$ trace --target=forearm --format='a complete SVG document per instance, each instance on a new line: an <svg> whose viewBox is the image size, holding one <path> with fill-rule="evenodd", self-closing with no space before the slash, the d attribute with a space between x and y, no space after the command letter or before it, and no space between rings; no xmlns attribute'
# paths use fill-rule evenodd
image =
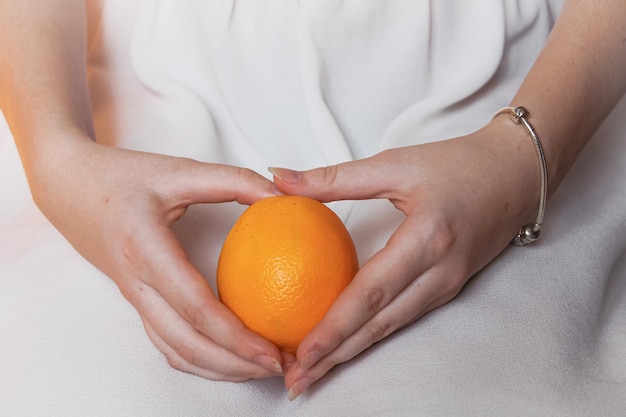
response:
<svg viewBox="0 0 626 417"><path fill-rule="evenodd" d="M626 91L626 2L619 0L587 1L582 0L567 0L545 47L512 102L513 106L524 105L530 112L529 119L539 134L546 154L550 181L550 194L555 190L590 137Z"/></svg>
<svg viewBox="0 0 626 417"><path fill-rule="evenodd" d="M93 126L86 74L86 14L84 0L22 0L18 1L0 0L0 106L10 126L27 173L42 161L37 155L48 154L52 146L59 146L61 141L80 136L93 137ZM77 135L66 135L74 131Z"/></svg>

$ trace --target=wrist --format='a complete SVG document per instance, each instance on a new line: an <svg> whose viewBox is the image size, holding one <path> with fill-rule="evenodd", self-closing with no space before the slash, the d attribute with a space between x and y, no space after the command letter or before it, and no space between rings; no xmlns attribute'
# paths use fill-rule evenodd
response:
<svg viewBox="0 0 626 417"><path fill-rule="evenodd" d="M548 174L544 150L540 138L532 125L528 120L529 112L523 107L520 106L516 107L505 107L498 111L493 118L503 115L509 115L513 124L520 125L525 129L533 143L536 151L540 173L540 192L538 209L538 213L535 221L524 225L515 237L512 242L515 246L522 246L533 242L539 238L541 226L542 226L547 198L548 184Z"/></svg>
<svg viewBox="0 0 626 417"><path fill-rule="evenodd" d="M489 155L487 162L492 164L492 169L487 171L487 174L497 177L498 189L501 194L501 200L505 208L504 213L508 216L517 232L523 225L532 224L537 220L541 198L542 182L540 165L536 149L528 132L521 126L516 125L508 115L502 115L492 119L480 132L479 138L484 142L484 152Z"/></svg>
<svg viewBox="0 0 626 417"><path fill-rule="evenodd" d="M25 173L34 199L37 203L41 194L49 193L51 189L57 188L61 178L71 176L72 167L78 165L81 160L85 160L84 155L95 143L87 133L76 127L59 129L48 134L16 139L17 146Z"/></svg>

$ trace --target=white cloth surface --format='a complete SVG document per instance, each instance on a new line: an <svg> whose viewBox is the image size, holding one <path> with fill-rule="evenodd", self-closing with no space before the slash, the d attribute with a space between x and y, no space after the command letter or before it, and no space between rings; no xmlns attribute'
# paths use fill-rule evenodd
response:
<svg viewBox="0 0 626 417"><path fill-rule="evenodd" d="M288 401L280 378L234 384L206 380L171 369L144 333L138 316L106 276L79 256L33 205L9 130L3 122L0 131L0 417L53 416L533 416L623 416L626 405L626 99L622 101L593 138L549 204L541 241L527 248L510 248L470 281L458 298L332 371L293 403ZM485 123L498 108L507 104L545 40L559 2L479 0L452 3L408 0L298 1L147 1L104 0L90 4L90 80L99 141L118 146L246 166L264 174L267 166L277 165L303 169L369 156L385 148L447 138L469 132ZM230 226L242 207L227 205L193 207L175 227L191 258L212 284L217 253ZM382 246L400 218L387 201L331 203L349 227L363 261Z"/></svg>

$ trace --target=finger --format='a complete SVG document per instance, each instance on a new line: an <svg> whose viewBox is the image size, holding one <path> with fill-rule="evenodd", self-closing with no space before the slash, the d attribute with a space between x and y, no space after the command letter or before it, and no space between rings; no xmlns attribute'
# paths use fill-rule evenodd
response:
<svg viewBox="0 0 626 417"><path fill-rule="evenodd" d="M292 353L281 351L283 367L283 371L286 372L295 362L296 364L296 357Z"/></svg>
<svg viewBox="0 0 626 417"><path fill-rule="evenodd" d="M233 201L248 205L260 199L278 194L274 184L266 178L249 169L227 165L207 163L181 158L176 158L167 162L174 164L161 185L163 196L176 196L176 204L184 206L195 203L213 203ZM174 171L177 175L170 175Z"/></svg>
<svg viewBox="0 0 626 417"><path fill-rule="evenodd" d="M154 297L154 299L145 302L149 307L139 306L144 312L141 316L146 332L153 343L164 355L167 361L173 368L212 380L225 380L235 382L244 381L253 378L262 378L276 375L262 367L246 361L220 347L199 333L177 315L160 296L156 291L153 290L145 295L147 298Z"/></svg>
<svg viewBox="0 0 626 417"><path fill-rule="evenodd" d="M415 321L428 312L448 302L459 292L463 282L459 277L450 277L448 272L439 272L443 269L436 266L423 274L410 285L382 310L340 344L337 348L321 359L313 366L307 369L296 363L288 371L285 376L285 385L289 392L289 398L294 399L336 365L350 360L374 344L401 328Z"/></svg>
<svg viewBox="0 0 626 417"><path fill-rule="evenodd" d="M134 241L132 234L127 240L125 254L135 265L139 264L141 279L148 286L155 289L166 302L183 320L222 348L235 354L248 362L258 364L273 372L282 372L281 355L277 347L265 339L245 327L239 319L216 298L208 284L187 258L182 248L168 227L162 226L155 230L156 236L142 241ZM126 288L125 293L134 305L145 299L142 295L144 287ZM160 335L166 330L162 329Z"/></svg>
<svg viewBox="0 0 626 417"><path fill-rule="evenodd" d="M393 164L385 164L385 154L381 153L373 157L305 171L296 171L284 168L273 167L268 169L273 175L276 186L282 193L289 194L303 195L325 202L337 200L354 199L384 198L396 183L397 176L387 172L394 169Z"/></svg>
<svg viewBox="0 0 626 417"><path fill-rule="evenodd" d="M192 364L185 359L156 333L148 323L144 319L144 327L150 339L157 348L165 357L170 366L180 371L196 375L208 379L235 382L241 382L249 379L253 377L251 373L245 373L245 370L240 370L233 372L232 368L224 371L227 373L221 373L218 371L210 369L210 365L204 364L203 367ZM219 360L218 354L211 355Z"/></svg>
<svg viewBox="0 0 626 417"><path fill-rule="evenodd" d="M331 306L322 320L302 341L297 352L298 362L305 369L314 365L317 361L333 350L386 306L418 276L431 268L448 249L452 242L436 225L413 218L407 218L394 233L385 247L377 253L363 266L349 286L345 289ZM419 256L416 248L422 248Z"/></svg>

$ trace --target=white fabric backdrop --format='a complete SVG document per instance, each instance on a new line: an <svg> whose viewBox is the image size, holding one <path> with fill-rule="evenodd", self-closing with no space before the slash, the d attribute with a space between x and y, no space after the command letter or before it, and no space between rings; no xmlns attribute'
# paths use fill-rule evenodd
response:
<svg viewBox="0 0 626 417"><path fill-rule="evenodd" d="M289 403L280 378L236 384L210 381L173 370L150 343L134 311L105 276L80 257L39 212L32 202L8 128L0 126L0 416L359 416L537 416L621 416L626 408L626 129L626 99L622 101L587 148L549 205L541 241L529 248L510 248L468 283L457 299L336 369L296 401ZM506 105L548 33L554 8L540 1L498 1L432 2L407 0L337 1L135 1L94 1L90 13L90 77L99 141L118 146L248 166L264 174L266 166L279 165L303 169L370 155L386 147L435 140L466 133L485 123L497 108ZM227 205L195 207L175 226L191 257L211 283L221 241L242 207ZM362 261L380 247L400 218L387 201L332 204L353 233Z"/></svg>

